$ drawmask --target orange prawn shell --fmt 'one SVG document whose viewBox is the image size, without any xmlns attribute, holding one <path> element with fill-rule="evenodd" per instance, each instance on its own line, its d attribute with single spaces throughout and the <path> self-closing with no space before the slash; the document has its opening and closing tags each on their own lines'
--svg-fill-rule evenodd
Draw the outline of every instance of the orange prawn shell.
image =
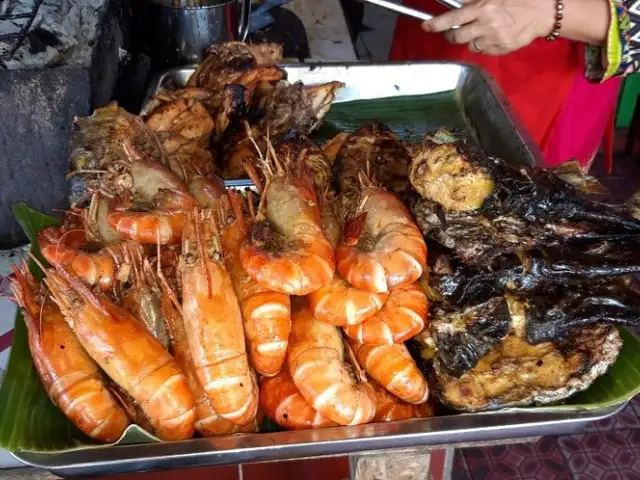
<svg viewBox="0 0 640 480">
<path fill-rule="evenodd" d="M 315 189 L 307 176 L 296 177 L 292 174 L 284 174 L 274 178 L 268 185 L 264 193 L 266 205 L 266 220 L 259 221 L 255 224 L 240 251 L 240 260 L 244 269 L 253 279 L 274 291 L 292 295 L 306 295 L 322 287 L 330 282 L 335 272 L 335 262 L 333 249 L 322 230 L 322 220 Z"/>
<path fill-rule="evenodd" d="M 423 236 L 405 205 L 395 194 L 376 187 L 364 187 L 356 215 L 345 224 L 342 237 L 335 251 L 338 272 L 355 287 L 374 292 L 386 292 L 417 281 L 426 269 L 427 248 Z"/>
<path fill-rule="evenodd" d="M 258 405 L 258 395 L 248 363 L 240 306 L 229 274 L 220 255 L 218 242 L 219 238 L 215 228 L 213 213 L 208 209 L 198 214 L 189 215 L 183 235 L 183 253 L 180 260 L 180 268 L 182 272 L 182 305 L 186 331 L 198 378 L 217 413 L 238 425 L 245 425 L 255 418 Z"/>
<path fill-rule="evenodd" d="M 182 231 L 184 226 L 186 214 L 185 211 L 174 211 L 136 212 L 127 211 L 125 212 L 110 212 L 107 217 L 109 225 L 117 232 L 128 239 L 134 240 L 142 244 L 149 244 L 153 245 L 158 244 L 163 245 L 180 243 Z"/>
<path fill-rule="evenodd" d="M 281 369 L 285 361 L 291 325 L 291 310 L 290 299 L 288 295 L 270 290 L 254 280 L 244 270 L 239 261 L 240 248 L 247 235 L 249 226 L 243 212 L 244 201 L 238 193 L 233 191 L 221 200 L 220 216 L 224 224 L 221 237 L 224 253 L 225 263 L 230 274 L 240 304 L 248 347 L 250 363 L 259 374 L 266 376 L 276 375 Z"/>
<path fill-rule="evenodd" d="M 364 345 L 351 341 L 350 343 L 354 349 L 358 363 L 365 369 L 368 374 L 390 392 L 402 400 L 414 404 L 420 404 L 426 402 L 429 397 L 429 390 L 427 382 L 404 344 L 380 345 Z"/>
<path fill-rule="evenodd" d="M 412 338 L 424 329 L 429 307 L 427 296 L 418 283 L 412 283 L 393 290 L 381 310 L 365 321 L 356 325 L 349 325 L 344 328 L 345 333 L 351 338 L 362 344 L 383 345 L 388 345 L 396 343 L 402 343 Z"/>
<path fill-rule="evenodd" d="M 47 394 L 54 404 L 85 434 L 101 442 L 114 442 L 119 439 L 130 423 L 126 413 L 109 392 L 98 367 L 81 345 L 56 305 L 50 301 L 41 306 L 36 303 L 33 292 L 24 275 L 15 269 L 17 284 L 12 287 L 23 310 L 28 333 L 28 342 L 34 365 Z"/>
<path fill-rule="evenodd" d="M 291 430 L 323 428 L 339 425 L 323 415 L 312 407 L 303 397 L 295 385 L 288 372 L 285 368 L 276 376 L 262 378 L 260 385 L 260 403 L 266 415 L 282 427 Z"/>
<path fill-rule="evenodd" d="M 71 328 L 86 351 L 110 377 L 133 398 L 149 421 L 158 437 L 165 440 L 181 440 L 193 437 L 195 416 L 193 396 L 188 388 L 184 375 L 172 357 L 142 323 L 128 312 L 105 297 L 95 295 L 77 279 L 60 269 L 58 273 L 49 271 L 45 280 Z"/>
<path fill-rule="evenodd" d="M 376 410 L 376 414 L 373 420 L 375 422 L 386 422 L 404 420 L 419 418 L 428 418 L 434 416 L 434 406 L 430 401 L 422 404 L 416 405 L 403 401 L 389 392 L 378 384 L 375 385 L 377 405 Z"/>
<path fill-rule="evenodd" d="M 308 295 L 310 306 L 315 316 L 318 320 L 338 326 L 344 327 L 361 324 L 378 313 L 389 297 L 388 293 L 379 293 L 356 289 L 340 276 L 336 275 L 329 284 Z"/>
<path fill-rule="evenodd" d="M 345 367 L 343 340 L 337 328 L 314 318 L 305 300 L 301 300 L 292 313 L 292 328 L 289 345 L 288 362 L 289 371 L 296 387 L 311 406 L 333 421 L 342 425 L 355 425 L 369 422 L 375 414 L 375 395 L 371 386 L 366 383 L 356 382 Z"/>
</svg>

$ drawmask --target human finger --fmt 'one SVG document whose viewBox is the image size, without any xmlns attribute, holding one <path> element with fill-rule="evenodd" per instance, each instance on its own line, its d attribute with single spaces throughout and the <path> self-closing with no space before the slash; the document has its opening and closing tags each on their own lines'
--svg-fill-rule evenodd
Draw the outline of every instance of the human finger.
<svg viewBox="0 0 640 480">
<path fill-rule="evenodd" d="M 483 34 L 482 30 L 482 26 L 478 22 L 474 22 L 469 24 L 458 29 L 452 30 L 445 32 L 445 37 L 450 43 L 457 44 L 466 44 L 470 42 L 475 38 L 479 37 Z"/>
<path fill-rule="evenodd" d="M 470 4 L 463 7 L 449 11 L 437 16 L 430 20 L 423 22 L 422 27 L 426 32 L 436 33 L 437 32 L 443 32 L 451 29 L 456 26 L 461 26 L 472 22 L 477 19 L 478 13 L 478 9 L 475 4 Z"/>
</svg>

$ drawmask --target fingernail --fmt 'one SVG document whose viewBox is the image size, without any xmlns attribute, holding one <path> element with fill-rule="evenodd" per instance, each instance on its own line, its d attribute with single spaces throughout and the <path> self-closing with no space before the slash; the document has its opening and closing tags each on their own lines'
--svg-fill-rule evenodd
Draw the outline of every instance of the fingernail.
<svg viewBox="0 0 640 480">
<path fill-rule="evenodd" d="M 431 25 L 429 21 L 424 21 L 421 26 L 424 31 L 426 32 L 430 32 L 432 28 L 431 29 Z"/>
</svg>

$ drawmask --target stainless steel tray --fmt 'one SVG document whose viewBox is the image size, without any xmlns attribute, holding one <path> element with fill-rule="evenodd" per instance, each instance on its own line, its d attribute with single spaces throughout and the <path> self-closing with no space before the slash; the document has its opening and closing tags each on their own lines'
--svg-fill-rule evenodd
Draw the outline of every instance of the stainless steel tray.
<svg viewBox="0 0 640 480">
<path fill-rule="evenodd" d="M 189 441 L 92 448 L 56 454 L 15 453 L 16 458 L 32 466 L 49 470 L 60 476 L 89 476 L 202 466 L 258 462 L 354 453 L 366 451 L 417 446 L 433 446 L 577 432 L 590 422 L 612 415 L 624 406 L 620 406 L 586 410 L 574 408 L 514 409 L 488 413 L 452 415 L 427 419 L 307 431 L 248 434 L 227 437 L 195 439 Z M 516 163 L 536 165 L 542 156 L 512 114 L 505 100 L 488 76 L 473 67 L 456 64 L 419 63 L 388 65 L 357 64 L 347 65 L 298 65 L 286 66 L 290 80 L 311 83 L 339 80 L 348 84 L 339 94 L 335 102 L 413 95 L 426 95 L 453 92 L 459 114 L 480 145 L 487 151 Z M 183 86 L 193 71 L 192 67 L 171 70 L 157 78 L 149 88 L 149 97 L 160 89 Z M 250 181 L 227 181 L 227 187 L 249 186 Z"/>
</svg>

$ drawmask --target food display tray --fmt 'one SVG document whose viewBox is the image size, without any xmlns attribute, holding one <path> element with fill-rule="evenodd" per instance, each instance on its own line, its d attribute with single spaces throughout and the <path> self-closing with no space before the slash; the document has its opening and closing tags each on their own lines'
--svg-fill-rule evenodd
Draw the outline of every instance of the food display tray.
<svg viewBox="0 0 640 480">
<path fill-rule="evenodd" d="M 601 407 L 571 406 L 513 409 L 485 413 L 463 414 L 396 422 L 300 431 L 287 431 L 192 439 L 187 441 L 92 447 L 52 454 L 18 452 L 13 455 L 28 465 L 48 470 L 62 477 L 91 476 L 204 466 L 285 460 L 419 446 L 434 446 L 578 432 L 587 424 L 614 414 L 625 405 L 620 404 Z M 339 109 L 342 102 L 358 103 L 353 125 L 380 120 L 393 126 L 393 109 L 387 109 L 387 118 L 367 118 L 367 104 L 382 99 L 420 99 L 421 130 L 446 127 L 467 129 L 484 150 L 512 162 L 531 165 L 540 164 L 541 154 L 520 126 L 500 91 L 485 73 L 471 66 L 451 63 L 356 64 L 285 65 L 290 81 L 302 81 L 307 84 L 338 80 L 347 84 L 337 96 L 334 107 Z M 195 68 L 183 67 L 166 72 L 153 81 L 149 88 L 148 97 L 161 89 L 183 87 Z M 248 180 L 227 181 L 227 187 L 241 187 L 251 185 Z M 413 131 L 403 133 L 416 136 L 425 132 Z M 331 110 L 324 124 L 331 124 Z"/>
</svg>

